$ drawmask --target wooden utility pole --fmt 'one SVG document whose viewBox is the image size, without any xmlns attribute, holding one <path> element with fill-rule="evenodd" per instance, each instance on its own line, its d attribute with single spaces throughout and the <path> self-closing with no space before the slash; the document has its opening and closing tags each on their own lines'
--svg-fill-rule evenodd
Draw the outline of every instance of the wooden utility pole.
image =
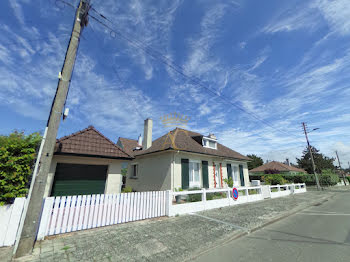
<svg viewBox="0 0 350 262">
<path fill-rule="evenodd" d="M 88 19 L 88 12 L 90 8 L 90 0 L 80 0 L 76 13 L 73 27 L 62 70 L 59 75 L 58 85 L 51 109 L 47 125 L 47 135 L 43 145 L 42 152 L 40 159 L 40 165 L 37 176 L 33 179 L 34 183 L 31 187 L 32 191 L 28 195 L 27 201 L 29 201 L 26 214 L 23 214 L 24 220 L 22 232 L 19 232 L 20 236 L 18 243 L 16 242 L 15 257 L 20 257 L 31 253 L 36 239 L 36 236 L 40 220 L 44 196 L 45 188 L 54 150 L 56 142 L 57 133 L 66 99 L 73 70 L 81 33 L 83 28 L 87 25 Z"/>
<path fill-rule="evenodd" d="M 317 188 L 319 190 L 321 189 L 318 178 L 318 175 L 317 175 L 314 161 L 312 152 L 308 138 L 307 134 L 306 125 L 303 121 L 302 123 L 303 127 L 307 143 L 308 149 L 310 154 L 313 170 L 316 182 Z"/>
<path fill-rule="evenodd" d="M 339 158 L 337 151 L 335 151 L 337 158 L 339 166 L 340 171 L 342 174 L 343 179 L 344 183 L 345 187 L 346 185 L 346 179 L 344 173 L 344 171 L 342 170 Z"/>
</svg>

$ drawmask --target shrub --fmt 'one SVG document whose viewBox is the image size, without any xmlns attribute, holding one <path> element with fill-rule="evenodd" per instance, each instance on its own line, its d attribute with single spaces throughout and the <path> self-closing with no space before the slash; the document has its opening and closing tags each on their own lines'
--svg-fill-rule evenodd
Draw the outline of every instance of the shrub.
<svg viewBox="0 0 350 262">
<path fill-rule="evenodd" d="M 34 133 L 26 136 L 23 132 L 16 131 L 7 136 L 0 136 L 0 205 L 11 203 L 17 197 L 23 197 L 27 194 L 33 167 L 36 155 L 36 149 L 38 148 L 41 141 L 41 137 L 39 133 Z"/>
<path fill-rule="evenodd" d="M 350 176 L 347 176 L 346 178 L 350 184 Z"/>
<path fill-rule="evenodd" d="M 281 174 L 268 174 L 263 177 L 265 182 L 265 184 L 274 185 L 280 184 L 281 185 L 286 183 L 287 182 L 286 179 L 285 180 Z"/>
<path fill-rule="evenodd" d="M 206 196 L 207 200 L 219 199 L 226 198 L 227 198 L 227 193 L 225 192 L 215 192 L 213 193 L 207 193 Z"/>
<path fill-rule="evenodd" d="M 122 189 L 122 193 L 128 193 L 132 192 L 132 187 L 130 186 L 124 186 L 126 187 Z"/>
<path fill-rule="evenodd" d="M 319 181 L 321 185 L 329 186 L 333 186 L 337 184 L 340 180 L 338 175 L 331 170 L 329 169 L 325 169 L 327 170 L 322 170 L 322 173 L 319 178 Z"/>
<path fill-rule="evenodd" d="M 264 174 L 278 174 L 281 172 L 279 170 L 275 169 L 266 169 L 265 171 L 264 169 Z"/>
<path fill-rule="evenodd" d="M 233 186 L 233 180 L 231 176 L 230 178 L 226 179 L 224 179 L 224 181 L 228 186 L 228 187 L 232 188 Z"/>
<path fill-rule="evenodd" d="M 187 196 L 187 201 L 190 202 L 195 202 L 202 201 L 202 194 L 200 193 L 196 194 L 191 194 Z M 195 188 L 189 188 L 189 191 L 197 190 L 201 190 L 201 188 L 193 187 Z"/>
</svg>

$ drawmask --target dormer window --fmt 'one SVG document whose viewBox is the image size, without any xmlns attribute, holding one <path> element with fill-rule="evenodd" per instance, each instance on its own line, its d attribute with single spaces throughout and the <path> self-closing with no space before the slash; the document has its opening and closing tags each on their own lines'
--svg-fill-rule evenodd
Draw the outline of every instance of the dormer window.
<svg viewBox="0 0 350 262">
<path fill-rule="evenodd" d="M 216 138 L 213 134 L 209 134 L 209 136 L 207 137 L 203 137 L 203 147 L 214 149 L 217 149 L 217 142 Z"/>
</svg>

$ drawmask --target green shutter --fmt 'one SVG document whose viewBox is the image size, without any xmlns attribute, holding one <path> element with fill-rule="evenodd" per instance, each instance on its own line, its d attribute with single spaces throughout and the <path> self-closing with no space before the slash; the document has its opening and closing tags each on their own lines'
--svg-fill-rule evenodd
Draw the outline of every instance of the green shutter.
<svg viewBox="0 0 350 262">
<path fill-rule="evenodd" d="M 231 164 L 227 164 L 227 175 L 229 180 L 229 178 L 233 179 L 232 174 L 232 169 Z"/>
<path fill-rule="evenodd" d="M 243 165 L 239 165 L 240 174 L 241 186 L 245 186 L 244 176 L 243 169 Z"/>
<path fill-rule="evenodd" d="M 202 161 L 202 171 L 203 187 L 205 188 L 209 188 L 208 170 L 208 161 Z"/>
<path fill-rule="evenodd" d="M 187 159 L 181 159 L 182 181 L 182 189 L 188 189 L 189 187 L 189 160 Z"/>
</svg>

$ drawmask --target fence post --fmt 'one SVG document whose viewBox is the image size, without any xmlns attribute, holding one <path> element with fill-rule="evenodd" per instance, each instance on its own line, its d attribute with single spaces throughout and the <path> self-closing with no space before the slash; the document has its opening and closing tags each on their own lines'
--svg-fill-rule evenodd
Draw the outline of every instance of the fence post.
<svg viewBox="0 0 350 262">
<path fill-rule="evenodd" d="M 206 190 L 204 187 L 202 190 L 202 202 L 204 209 L 205 211 L 206 209 Z"/>
<path fill-rule="evenodd" d="M 37 240 L 43 240 L 48 231 L 49 223 L 51 216 L 52 209 L 54 202 L 54 197 L 46 197 L 44 201 L 44 205 L 40 222 L 37 236 Z"/>
<path fill-rule="evenodd" d="M 228 186 L 227 190 L 227 194 L 228 206 L 230 206 L 230 189 Z"/>
<path fill-rule="evenodd" d="M 246 187 L 245 192 L 245 193 L 247 197 L 247 202 L 249 202 L 249 191 Z"/>
<path fill-rule="evenodd" d="M 167 190 L 166 193 L 166 216 L 172 216 L 172 209 L 171 211 L 172 203 L 172 192 L 171 190 Z"/>
</svg>

